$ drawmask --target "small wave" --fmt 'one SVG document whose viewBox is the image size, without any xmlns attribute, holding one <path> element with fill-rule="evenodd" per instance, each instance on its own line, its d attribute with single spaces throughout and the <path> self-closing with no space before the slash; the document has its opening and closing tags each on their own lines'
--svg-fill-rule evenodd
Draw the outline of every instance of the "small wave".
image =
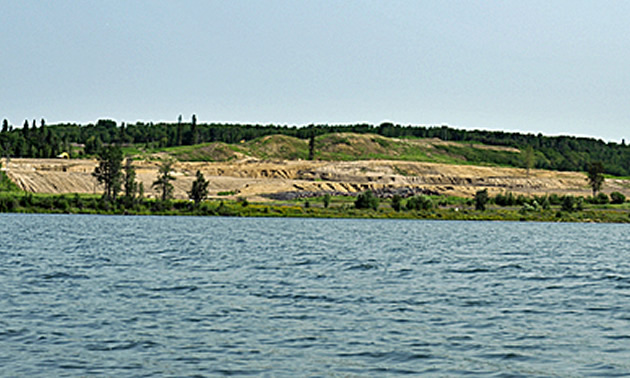
<svg viewBox="0 0 630 378">
<path fill-rule="evenodd" d="M 190 292 L 198 290 L 198 287 L 193 285 L 180 285 L 182 286 L 164 287 L 151 288 L 148 290 L 156 292 L 162 292 L 167 291 L 165 292 L 176 291 L 188 291 Z"/>
<path fill-rule="evenodd" d="M 630 339 L 630 335 L 607 335 L 606 338 L 614 340 L 626 340 Z"/>
<path fill-rule="evenodd" d="M 0 340 L 3 339 L 13 338 L 18 337 L 25 335 L 28 331 L 25 327 L 20 329 L 9 329 L 2 331 L 0 331 Z"/>
<path fill-rule="evenodd" d="M 305 266 L 315 264 L 316 262 L 310 259 L 306 259 L 304 260 L 298 261 L 292 264 L 294 266 Z"/>
<path fill-rule="evenodd" d="M 512 264 L 506 264 L 498 267 L 497 269 L 500 270 L 514 269 L 515 270 L 521 270 L 525 269 L 519 264 L 515 263 L 510 263 Z"/>
<path fill-rule="evenodd" d="M 491 270 L 487 268 L 479 267 L 478 268 L 474 268 L 454 269 L 447 269 L 446 271 L 450 273 L 475 274 L 476 273 L 486 273 L 491 272 Z"/>
<path fill-rule="evenodd" d="M 610 274 L 600 277 L 600 280 L 614 281 L 619 282 L 630 283 L 630 278 L 628 277 L 623 276 L 614 274 Z"/>
<path fill-rule="evenodd" d="M 433 355 L 426 353 L 401 352 L 397 351 L 391 351 L 389 352 L 367 352 L 345 353 L 338 353 L 337 356 L 343 358 L 361 358 L 381 360 L 387 360 L 401 362 L 406 362 L 415 360 L 426 359 L 430 359 L 434 357 Z"/>
<path fill-rule="evenodd" d="M 492 359 L 518 361 L 527 361 L 532 359 L 532 357 L 523 354 L 512 352 L 502 352 L 498 353 L 489 353 L 478 356 L 485 359 Z"/>
<path fill-rule="evenodd" d="M 121 342 L 111 340 L 113 341 L 106 341 L 102 343 L 90 344 L 86 346 L 86 349 L 92 351 L 118 351 L 134 349 L 139 347 L 145 349 L 149 349 L 159 345 L 160 344 L 150 341 L 135 341 Z"/>
<path fill-rule="evenodd" d="M 44 274 L 40 277 L 46 280 L 63 279 L 89 279 L 89 276 L 81 274 L 71 274 L 63 272 L 56 272 L 52 273 Z"/>
<path fill-rule="evenodd" d="M 214 374 L 226 376 L 235 376 L 256 375 L 260 375 L 264 373 L 266 371 L 262 370 L 256 370 L 234 369 L 226 369 L 221 368 L 213 370 L 212 369 L 211 373 Z"/>
<path fill-rule="evenodd" d="M 346 270 L 349 271 L 357 270 L 364 271 L 376 269 L 380 268 L 377 264 L 367 263 L 362 263 L 360 264 L 354 265 L 347 268 Z"/>
</svg>

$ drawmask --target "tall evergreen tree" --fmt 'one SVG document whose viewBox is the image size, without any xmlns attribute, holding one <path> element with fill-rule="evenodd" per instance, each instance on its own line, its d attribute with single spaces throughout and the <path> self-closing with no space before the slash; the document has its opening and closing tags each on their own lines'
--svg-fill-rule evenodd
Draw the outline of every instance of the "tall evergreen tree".
<svg viewBox="0 0 630 378">
<path fill-rule="evenodd" d="M 119 147 L 113 146 L 101 149 L 99 156 L 99 164 L 94 170 L 93 175 L 98 181 L 100 184 L 104 185 L 104 192 L 103 197 L 107 200 L 115 200 L 122 184 L 122 163 L 123 157 L 122 152 Z"/>
<path fill-rule="evenodd" d="M 308 160 L 314 160 L 315 146 L 315 132 L 313 131 L 310 136 L 309 141 L 309 153 Z"/>
<path fill-rule="evenodd" d="M 23 126 L 22 132 L 25 139 L 27 139 L 29 135 L 29 125 L 28 120 L 25 120 Z"/>
<path fill-rule="evenodd" d="M 486 189 L 482 189 L 484 190 L 478 190 L 475 195 L 474 197 L 475 205 L 475 209 L 478 210 L 482 211 L 486 210 L 486 204 L 488 203 L 489 199 L 488 190 Z"/>
<path fill-rule="evenodd" d="M 171 175 L 171 173 L 173 162 L 169 160 L 165 160 L 159 167 L 158 176 L 157 180 L 153 182 L 152 187 L 157 187 L 161 193 L 161 197 L 162 201 L 166 201 L 167 199 L 171 198 L 173 190 L 173 186 L 171 183 L 171 181 L 175 180 L 175 177 Z"/>
<path fill-rule="evenodd" d="M 138 185 L 135 179 L 136 177 L 136 173 L 134 168 L 132 164 L 132 158 L 127 158 L 125 163 L 124 172 L 124 186 L 125 196 L 129 199 L 134 199 L 136 195 Z"/>
<path fill-rule="evenodd" d="M 195 145 L 199 143 L 198 133 L 197 126 L 197 118 L 195 114 L 192 115 L 191 128 L 191 134 L 192 142 L 191 144 Z"/>
<path fill-rule="evenodd" d="M 177 146 L 181 146 L 183 141 L 182 138 L 183 134 L 182 115 L 180 114 L 178 118 L 177 129 L 177 133 L 176 137 L 177 141 L 176 144 Z"/>
<path fill-rule="evenodd" d="M 194 201 L 195 204 L 197 204 L 205 199 L 208 195 L 208 188 L 209 182 L 205 178 L 201 172 L 197 169 L 196 175 L 196 179 L 193 183 L 191 189 L 189 193 L 189 198 Z"/>
</svg>

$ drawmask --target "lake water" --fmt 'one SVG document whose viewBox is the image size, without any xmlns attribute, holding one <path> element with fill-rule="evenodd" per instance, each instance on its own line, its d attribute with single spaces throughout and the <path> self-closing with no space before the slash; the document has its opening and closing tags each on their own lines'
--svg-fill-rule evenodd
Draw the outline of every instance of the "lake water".
<svg viewBox="0 0 630 378">
<path fill-rule="evenodd" d="M 468 375 L 515 376 L 601 376 L 630 375 L 630 229 L 627 225 L 373 220 L 274 219 L 183 217 L 140 217 L 1 214 L 0 219 L 0 376 L 210 376 L 233 375 L 304 376 Z"/>
</svg>

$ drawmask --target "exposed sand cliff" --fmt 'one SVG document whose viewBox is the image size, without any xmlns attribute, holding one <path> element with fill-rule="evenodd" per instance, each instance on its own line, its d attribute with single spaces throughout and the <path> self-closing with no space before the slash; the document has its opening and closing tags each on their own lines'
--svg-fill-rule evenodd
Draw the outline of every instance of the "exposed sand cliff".
<svg viewBox="0 0 630 378">
<path fill-rule="evenodd" d="M 242 196 L 260 201 L 260 194 L 294 191 L 323 191 L 354 192 L 387 187 L 418 187 L 449 195 L 472 196 L 479 189 L 487 188 L 491 195 L 505 191 L 511 191 L 518 194 L 565 194 L 590 195 L 590 191 L 584 174 L 575 172 L 562 172 L 533 170 L 528 174 L 524 169 L 440 164 L 419 162 L 374 160 L 346 162 L 302 161 L 265 161 L 249 159 L 232 162 L 206 163 L 188 162 L 174 163 L 174 194 L 176 198 L 186 198 L 198 169 L 202 172 L 210 183 L 209 187 L 211 196 L 216 196 L 221 192 L 235 192 L 234 196 Z M 98 163 L 92 160 L 33 159 L 11 159 L 8 163 L 4 161 L 3 168 L 14 182 L 25 190 L 38 193 L 100 193 L 102 189 L 91 174 Z M 154 197 L 158 194 L 150 185 L 156 178 L 159 161 L 135 161 L 134 165 L 137 175 L 137 180 L 143 183 L 146 197 Z M 604 192 L 620 191 L 630 198 L 630 182 L 607 179 L 604 186 Z"/>
</svg>

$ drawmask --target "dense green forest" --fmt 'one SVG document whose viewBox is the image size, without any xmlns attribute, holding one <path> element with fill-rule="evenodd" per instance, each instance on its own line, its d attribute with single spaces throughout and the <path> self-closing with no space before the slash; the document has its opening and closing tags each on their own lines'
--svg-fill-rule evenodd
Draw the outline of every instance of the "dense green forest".
<svg viewBox="0 0 630 378">
<path fill-rule="evenodd" d="M 606 173 L 617 176 L 630 176 L 630 147 L 623 142 L 619 144 L 590 138 L 567 136 L 551 136 L 495 131 L 457 129 L 445 126 L 408 126 L 386 123 L 376 126 L 367 124 L 345 125 L 323 125 L 293 126 L 203 123 L 198 124 L 194 114 L 190 121 L 179 120 L 172 123 L 152 123 L 118 124 L 111 120 L 99 120 L 94 124 L 82 125 L 69 123 L 46 125 L 44 120 L 30 122 L 26 120 L 21 127 L 14 127 L 5 118 L 0 135 L 0 153 L 5 157 L 23 157 L 44 158 L 55 157 L 63 151 L 81 155 L 95 155 L 105 145 L 118 144 L 125 145 L 138 144 L 153 148 L 160 148 L 209 142 L 237 143 L 269 135 L 280 134 L 304 139 L 330 133 L 350 132 L 362 134 L 371 133 L 387 137 L 406 138 L 432 138 L 465 143 L 481 143 L 489 145 L 513 147 L 523 150 L 530 148 L 534 150 L 533 168 L 567 171 L 586 171 L 589 163 L 602 162 Z M 489 163 L 524 167 L 526 163 L 521 159 L 506 161 L 503 155 L 485 151 L 483 159 Z M 449 146 L 453 153 L 466 154 L 469 150 Z M 466 157 L 472 160 L 479 160 L 478 156 Z"/>
</svg>

